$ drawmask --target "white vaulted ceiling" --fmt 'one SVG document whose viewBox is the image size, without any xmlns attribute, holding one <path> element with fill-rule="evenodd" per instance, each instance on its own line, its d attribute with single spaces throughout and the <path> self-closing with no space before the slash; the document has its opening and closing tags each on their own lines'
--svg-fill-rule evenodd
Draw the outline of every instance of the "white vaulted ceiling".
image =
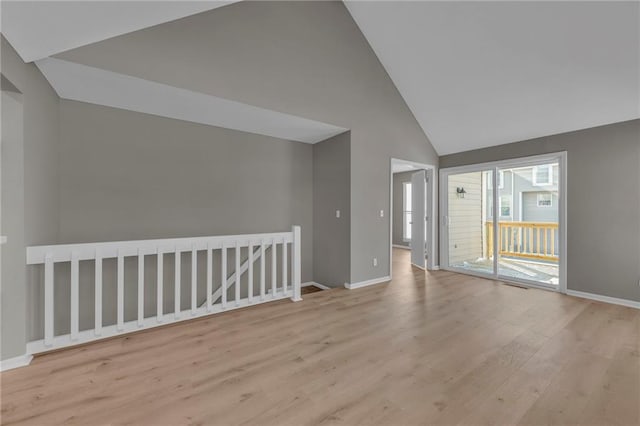
<svg viewBox="0 0 640 426">
<path fill-rule="evenodd" d="M 26 63 L 51 56 L 64 51 L 127 33 L 219 7 L 238 1 L 217 1 L 213 0 L 187 1 L 147 1 L 143 0 L 121 1 L 117 0 L 103 1 L 97 0 L 51 1 L 2 0 L 2 33 Z"/>
<path fill-rule="evenodd" d="M 640 2 L 547 2 L 543 1 L 469 2 L 437 2 L 347 1 L 348 9 L 437 151 L 441 155 L 640 118 Z"/>
<path fill-rule="evenodd" d="M 427 1 L 346 1 L 346 6 L 436 150 L 442 155 L 640 118 L 640 2 L 574 1 L 435 2 Z M 2 0 L 2 33 L 26 62 L 39 60 L 70 49 L 226 5 L 232 1 L 10 1 Z M 162 102 L 187 102 L 179 112 L 170 108 L 157 112 L 158 102 L 142 106 L 144 98 L 132 99 L 134 93 L 146 93 L 155 83 L 122 75 L 106 74 L 53 60 L 37 62 L 56 90 L 65 97 L 225 127 L 252 124 L 242 130 L 313 142 L 319 137 L 344 130 L 332 125 L 237 103 L 197 93 L 187 94 L 164 88 L 177 97 Z M 100 77 L 103 91 L 82 91 L 78 81 Z M 220 122 L 228 108 L 240 114 L 254 114 L 260 110 L 259 118 L 249 120 L 247 115 L 229 116 Z M 60 71 L 64 66 L 83 76 L 73 82 Z M 140 85 L 140 90 L 122 90 L 127 84 Z M 122 96 L 117 101 L 108 97 L 119 91 Z M 193 107 L 203 101 L 208 108 Z"/>
</svg>

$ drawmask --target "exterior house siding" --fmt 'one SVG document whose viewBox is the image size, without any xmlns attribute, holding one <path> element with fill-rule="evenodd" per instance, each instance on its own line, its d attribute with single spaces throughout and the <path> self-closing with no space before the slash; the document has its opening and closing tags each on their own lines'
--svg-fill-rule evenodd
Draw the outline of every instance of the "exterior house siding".
<svg viewBox="0 0 640 426">
<path fill-rule="evenodd" d="M 475 260 L 483 256 L 482 203 L 482 173 L 478 172 L 450 175 L 448 193 L 449 217 L 449 260 L 452 265 L 468 260 Z M 457 186 L 463 188 L 466 192 L 463 198 L 458 197 L 456 190 Z"/>
</svg>

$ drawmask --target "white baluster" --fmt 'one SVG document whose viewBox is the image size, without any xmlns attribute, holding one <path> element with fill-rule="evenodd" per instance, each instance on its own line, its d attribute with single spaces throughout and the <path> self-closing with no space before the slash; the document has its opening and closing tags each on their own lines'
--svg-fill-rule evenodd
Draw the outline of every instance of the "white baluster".
<svg viewBox="0 0 640 426">
<path fill-rule="evenodd" d="M 283 239 L 282 250 L 282 280 L 283 292 L 286 293 L 288 288 L 287 280 L 288 278 L 288 269 L 287 260 L 288 262 L 287 255 L 287 244 L 286 239 Z"/>
<path fill-rule="evenodd" d="M 142 249 L 138 249 L 138 283 L 137 281 L 138 289 L 138 298 L 137 319 L 138 327 L 142 327 L 144 324 L 144 255 Z"/>
<path fill-rule="evenodd" d="M 99 337 L 102 333 L 102 272 L 102 256 L 99 249 L 96 249 L 95 254 L 95 269 L 94 273 L 95 293 L 94 324 L 94 334 Z"/>
<path fill-rule="evenodd" d="M 78 253 L 74 251 L 71 255 L 71 270 L 70 303 L 70 322 L 71 324 L 70 328 L 71 340 L 77 340 L 79 328 L 79 266 Z"/>
<path fill-rule="evenodd" d="M 211 313 L 212 307 L 212 297 L 213 275 L 213 267 L 212 250 L 209 246 L 207 249 L 207 286 L 206 295 L 207 299 L 206 300 L 207 311 Z"/>
<path fill-rule="evenodd" d="M 176 246 L 176 249 L 174 259 L 174 269 L 175 273 L 174 280 L 174 317 L 177 319 L 180 319 L 181 307 L 181 253 Z"/>
<path fill-rule="evenodd" d="M 50 252 L 45 255 L 45 266 L 44 270 L 45 276 L 45 304 L 44 309 L 45 331 L 45 346 L 49 347 L 53 344 L 54 330 L 54 271 L 53 256 Z"/>
<path fill-rule="evenodd" d="M 221 299 L 222 309 L 226 308 L 227 302 L 227 250 L 225 245 L 223 242 L 222 246 L 221 259 Z"/>
<path fill-rule="evenodd" d="M 260 300 L 264 300 L 265 298 L 265 274 L 266 276 L 265 267 L 265 255 L 266 257 L 265 248 L 265 244 L 264 240 L 261 240 L 261 246 L 260 251 L 261 249 L 260 266 L 261 270 L 260 279 Z"/>
<path fill-rule="evenodd" d="M 253 280 L 253 264 L 254 260 L 253 247 L 253 242 L 249 240 L 248 249 L 248 301 L 251 305 L 253 298 L 253 293 L 254 289 Z"/>
<path fill-rule="evenodd" d="M 124 258 L 122 254 L 118 248 L 117 253 L 117 327 L 116 327 L 118 331 L 123 331 L 124 327 Z"/>
<path fill-rule="evenodd" d="M 276 268 L 277 262 L 277 247 L 275 238 L 273 238 L 272 241 L 271 252 L 272 250 L 271 265 L 272 268 L 271 273 L 271 282 L 272 298 L 276 298 L 277 278 L 277 266 Z"/>
<path fill-rule="evenodd" d="M 240 261 L 240 257 L 241 251 L 238 240 L 236 241 L 235 252 L 235 305 L 239 307 L 240 301 L 240 292 L 241 278 Z"/>
<path fill-rule="evenodd" d="M 156 319 L 159 323 L 163 321 L 164 310 L 163 305 L 163 253 L 160 248 L 158 248 L 157 255 L 157 306 Z"/>
</svg>

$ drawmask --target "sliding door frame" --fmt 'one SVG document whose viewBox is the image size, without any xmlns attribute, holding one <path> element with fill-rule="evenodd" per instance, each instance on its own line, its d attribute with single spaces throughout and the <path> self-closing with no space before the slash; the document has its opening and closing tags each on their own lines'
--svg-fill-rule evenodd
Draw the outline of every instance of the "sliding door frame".
<svg viewBox="0 0 640 426">
<path fill-rule="evenodd" d="M 567 151 L 516 158 L 440 169 L 439 209 L 441 213 L 440 220 L 441 229 L 440 234 L 440 269 L 470 275 L 507 282 L 514 283 L 528 287 L 541 288 L 566 293 L 567 287 Z M 498 188 L 498 174 L 500 169 L 523 167 L 537 165 L 544 162 L 558 162 L 560 168 L 559 173 L 559 233 L 560 237 L 559 250 L 559 285 L 554 285 L 528 280 L 499 275 L 498 264 L 498 239 L 493 237 L 493 273 L 483 273 L 449 266 L 448 198 L 449 194 L 448 183 L 449 175 L 464 173 L 492 171 L 492 188 Z M 493 190 L 493 197 L 494 213 L 499 207 L 499 191 Z M 492 219 L 494 233 L 498 228 L 499 215 L 494 214 Z"/>
</svg>

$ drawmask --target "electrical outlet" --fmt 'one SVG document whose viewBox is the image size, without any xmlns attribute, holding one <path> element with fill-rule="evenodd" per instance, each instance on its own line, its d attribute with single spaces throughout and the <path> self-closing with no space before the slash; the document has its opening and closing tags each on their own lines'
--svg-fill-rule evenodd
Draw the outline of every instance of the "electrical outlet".
<svg viewBox="0 0 640 426">
<path fill-rule="evenodd" d="M 341 213 L 340 210 L 336 210 L 336 218 L 340 218 Z"/>
<path fill-rule="evenodd" d="M 380 216 L 381 218 L 384 217 L 384 210 L 380 210 Z"/>
<path fill-rule="evenodd" d="M 373 266 L 376 267 L 378 266 L 378 262 L 377 258 L 373 258 Z"/>
</svg>

